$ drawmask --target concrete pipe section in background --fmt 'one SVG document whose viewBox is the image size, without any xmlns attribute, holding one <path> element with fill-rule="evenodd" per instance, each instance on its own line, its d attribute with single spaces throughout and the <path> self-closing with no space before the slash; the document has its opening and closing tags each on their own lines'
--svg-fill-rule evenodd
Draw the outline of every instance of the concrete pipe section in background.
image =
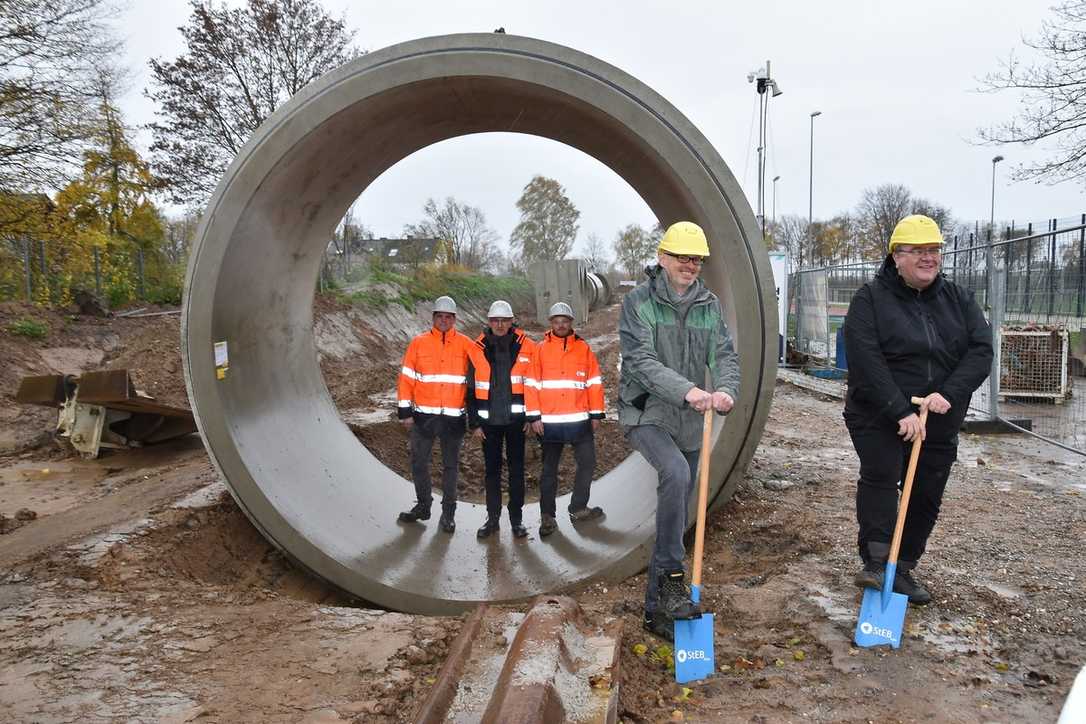
<svg viewBox="0 0 1086 724">
<path fill-rule="evenodd" d="M 184 301 L 182 333 L 186 379 L 195 415 L 209 454 L 253 525 L 297 563 L 344 590 L 390 609 L 433 614 L 458 613 L 481 601 L 509 601 L 575 588 L 597 578 L 619 579 L 646 566 L 654 530 L 656 473 L 636 454 L 593 484 L 592 502 L 606 508 L 607 520 L 575 529 L 563 515 L 554 537 L 513 542 L 506 526 L 498 538 L 481 544 L 473 533 L 486 517 L 484 505 L 459 504 L 456 535 L 440 533 L 434 516 L 426 525 L 398 525 L 396 513 L 414 504 L 413 486 L 376 460 L 342 422 L 320 372 L 313 337 L 313 297 L 322 251 L 346 209 L 380 174 L 410 154 L 445 139 L 481 132 L 517 132 L 544 137 L 574 147 L 606 164 L 637 191 L 664 225 L 686 218 L 704 226 L 713 252 L 702 273 L 709 286 L 720 295 L 742 357 L 741 402 L 716 430 L 711 458 L 713 501 L 726 501 L 754 452 L 768 413 L 774 382 L 777 341 L 775 295 L 769 261 L 751 211 L 736 180 L 703 135 L 665 99 L 629 75 L 585 53 L 538 40 L 501 34 L 462 34 L 421 39 L 369 53 L 313 82 L 271 116 L 255 133 L 228 170 L 207 206 L 191 256 Z M 529 505 L 523 521 L 532 530 L 539 524 L 538 505 Z"/>
</svg>

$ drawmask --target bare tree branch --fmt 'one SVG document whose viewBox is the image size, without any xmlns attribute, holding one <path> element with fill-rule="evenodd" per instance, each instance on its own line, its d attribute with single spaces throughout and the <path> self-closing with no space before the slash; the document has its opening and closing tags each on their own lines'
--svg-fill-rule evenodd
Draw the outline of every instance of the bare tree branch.
<svg viewBox="0 0 1086 724">
<path fill-rule="evenodd" d="M 1013 172 L 1014 178 L 1044 180 L 1056 182 L 1083 178 L 1086 174 L 1086 3 L 1082 0 L 1065 0 L 1052 8 L 1053 18 L 1043 21 L 1039 37 L 1022 41 L 1026 46 L 1038 52 L 1043 60 L 1035 65 L 1024 65 L 1012 55 L 995 72 L 982 79 L 981 90 L 986 92 L 1015 91 L 1023 96 L 1015 118 L 977 131 L 981 140 L 988 143 L 1029 145 L 1049 141 L 1051 153 L 1048 159 L 1019 165 Z"/>
<path fill-rule="evenodd" d="M 187 51 L 174 60 L 151 59 L 153 86 L 145 94 L 158 104 L 158 121 L 149 125 L 153 135 L 152 158 L 156 170 L 166 182 L 173 202 L 200 206 L 217 184 L 226 167 L 256 129 L 272 112 L 308 83 L 358 54 L 351 46 L 355 32 L 347 30 L 344 21 L 327 16 L 318 0 L 247 0 L 245 7 L 233 8 L 207 0 L 190 0 L 193 9 L 187 25 L 181 28 Z"/>
</svg>

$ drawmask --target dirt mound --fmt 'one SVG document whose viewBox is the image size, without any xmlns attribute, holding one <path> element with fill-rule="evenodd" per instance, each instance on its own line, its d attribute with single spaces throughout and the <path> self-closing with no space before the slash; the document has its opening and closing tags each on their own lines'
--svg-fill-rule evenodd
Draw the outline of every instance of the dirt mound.
<svg viewBox="0 0 1086 724">
<path fill-rule="evenodd" d="M 111 547 L 107 554 L 93 570 L 93 575 L 106 587 L 124 591 L 134 586 L 157 588 L 164 584 L 148 580 L 152 576 L 175 585 L 191 584 L 218 589 L 223 598 L 239 600 L 273 593 L 308 602 L 332 605 L 350 605 L 355 599 L 297 569 L 255 529 L 229 495 L 224 492 L 217 503 L 209 507 L 172 509 L 160 514 L 154 528 Z"/>
<path fill-rule="evenodd" d="M 123 342 L 108 355 L 103 364 L 107 368 L 127 368 L 137 389 L 142 390 L 164 404 L 186 408 L 190 407 L 184 380 L 180 347 L 180 314 L 164 314 L 160 316 L 116 319 Z"/>
</svg>

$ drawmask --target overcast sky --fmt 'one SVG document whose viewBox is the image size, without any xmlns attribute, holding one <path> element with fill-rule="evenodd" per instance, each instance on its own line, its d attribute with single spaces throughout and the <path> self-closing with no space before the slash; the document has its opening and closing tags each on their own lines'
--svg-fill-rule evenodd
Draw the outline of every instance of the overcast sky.
<svg viewBox="0 0 1086 724">
<path fill-rule="evenodd" d="M 1009 183 L 1007 165 L 1042 155 L 1043 149 L 976 145 L 976 128 L 1011 117 L 1021 98 L 1011 93 L 978 93 L 979 81 L 1013 51 L 1028 59 L 1021 37 L 1036 35 L 1051 3 L 1045 0 L 955 0 L 783 2 L 596 2 L 557 0 L 513 5 L 507 1 L 366 3 L 324 0 L 325 7 L 357 31 L 356 44 L 367 51 L 419 37 L 496 28 L 577 48 L 625 70 L 667 98 L 711 140 L 756 206 L 756 94 L 746 75 L 769 61 L 783 94 L 770 103 L 767 180 L 778 175 L 776 214 L 808 214 L 810 112 L 822 111 L 814 125 L 814 215 L 817 220 L 855 207 L 864 188 L 899 182 L 917 194 L 950 208 L 959 220 L 987 219 L 990 213 L 992 156 L 1004 154 L 996 182 L 996 218 L 1037 220 L 1086 213 L 1081 184 Z M 557 178 L 582 213 L 578 244 L 591 232 L 610 242 L 619 228 L 633 222 L 649 226 L 656 221 L 642 200 L 610 170 L 584 154 L 551 141 L 508 133 L 455 139 L 424 149 L 389 170 L 364 192 L 357 207 L 364 222 L 380 236 L 398 236 L 404 224 L 418 221 L 426 198 L 451 196 L 481 208 L 504 241 L 519 219 L 514 202 L 535 173 Z M 121 23 L 135 82 L 123 105 L 130 124 L 144 124 L 153 118 L 154 106 L 141 95 L 149 81 L 148 58 L 173 59 L 184 50 L 178 30 L 190 12 L 188 0 L 133 0 Z M 766 214 L 772 214 L 772 183 L 766 182 Z"/>
</svg>

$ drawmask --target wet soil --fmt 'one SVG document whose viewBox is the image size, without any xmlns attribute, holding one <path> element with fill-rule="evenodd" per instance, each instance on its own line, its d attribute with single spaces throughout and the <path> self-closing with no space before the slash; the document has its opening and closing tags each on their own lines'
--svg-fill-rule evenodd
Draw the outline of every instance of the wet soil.
<svg viewBox="0 0 1086 724">
<path fill-rule="evenodd" d="M 0 454 L 0 513 L 11 519 L 22 508 L 37 516 L 0 537 L 0 721 L 408 722 L 431 685 L 462 618 L 412 616 L 374 610 L 298 570 L 252 526 L 228 494 L 195 436 L 166 445 L 113 453 L 83 462 L 30 428 L 52 425 L 52 413 L 38 420 L 10 403 L 11 384 L 19 375 L 54 370 L 46 361 L 124 360 L 168 397 L 181 375 L 170 376 L 172 317 L 100 320 L 6 306 L 0 309 L 0 432 L 19 442 Z M 590 586 L 576 597 L 591 613 L 621 615 L 624 621 L 620 715 L 627 722 L 688 721 L 1054 721 L 1078 669 L 1086 662 L 1086 561 L 1080 551 L 1086 535 L 1086 466 L 1083 459 L 1023 438 L 964 435 L 939 522 L 917 575 L 934 592 L 931 606 L 909 609 L 902 649 L 857 650 L 850 643 L 860 596 L 850 580 L 857 567 L 853 499 L 857 464 L 840 417 L 840 402 L 780 384 L 762 443 L 734 499 L 709 516 L 704 583 L 705 608 L 715 613 L 717 674 L 685 691 L 675 684 L 659 642 L 639 628 L 644 577 Z M 394 385 L 398 348 L 382 359 L 364 359 L 360 352 L 321 356 L 330 392 L 350 409 L 382 407 L 378 397 Z M 358 426 L 360 438 L 392 465 L 404 455 L 402 431 L 395 421 Z M 597 349 L 610 390 L 614 388 L 613 318 L 584 331 Z M 49 337 L 32 341 L 6 333 L 6 321 L 32 312 L 50 322 Z M 598 474 L 626 456 L 612 421 L 601 432 Z M 375 334 L 362 319 L 345 323 L 352 335 Z M 464 449 L 476 476 L 482 468 L 469 440 Z M 475 494 L 465 469 L 464 496 Z"/>
<path fill-rule="evenodd" d="M 629 721 L 665 721 L 677 710 L 690 721 L 1054 721 L 1077 671 L 1086 661 L 1086 562 L 1077 549 L 1086 532 L 1083 460 L 1019 438 L 963 435 L 959 455 L 944 502 L 942 516 L 916 575 L 933 593 L 932 605 L 909 608 L 902 648 L 858 649 L 851 642 L 861 595 L 850 580 L 859 567 L 855 550 L 854 493 L 857 466 L 840 415 L 840 404 L 779 383 L 767 429 L 747 476 L 731 502 L 709 516 L 704 579 L 705 608 L 715 614 L 717 677 L 690 687 L 686 699 L 664 664 L 651 655 L 660 641 L 640 630 L 636 601 L 644 582 L 641 575 L 605 592 L 598 585 L 586 599 L 625 610 L 628 636 L 624 643 L 622 710 Z M 632 648 L 644 642 L 649 652 L 639 656 Z"/>
</svg>

